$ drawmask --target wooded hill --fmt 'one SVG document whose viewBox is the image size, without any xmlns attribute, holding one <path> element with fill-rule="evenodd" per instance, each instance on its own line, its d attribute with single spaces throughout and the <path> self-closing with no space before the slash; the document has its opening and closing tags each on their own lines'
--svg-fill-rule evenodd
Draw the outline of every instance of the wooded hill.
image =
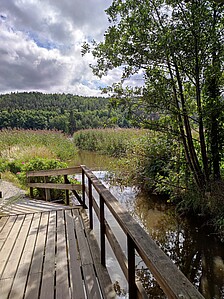
<svg viewBox="0 0 224 299">
<path fill-rule="evenodd" d="M 56 129 L 71 134 L 75 131 L 82 129 L 90 128 L 111 127 L 115 126 L 122 127 L 130 127 L 130 124 L 127 119 L 127 114 L 125 111 L 117 110 L 113 110 L 110 104 L 110 100 L 108 98 L 100 97 L 86 97 L 69 94 L 45 94 L 38 92 L 24 92 L 22 93 L 15 93 L 0 95 L 0 129 L 7 128 L 38 129 Z"/>
</svg>

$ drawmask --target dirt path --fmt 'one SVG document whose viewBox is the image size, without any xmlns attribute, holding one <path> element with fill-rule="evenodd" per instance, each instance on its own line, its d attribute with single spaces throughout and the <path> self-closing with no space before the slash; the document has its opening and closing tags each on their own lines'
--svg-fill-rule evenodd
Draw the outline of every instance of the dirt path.
<svg viewBox="0 0 224 299">
<path fill-rule="evenodd" d="M 18 197 L 25 196 L 25 191 L 20 189 L 11 183 L 6 181 L 0 180 L 0 192 L 2 192 L 2 199 L 5 200 L 14 197 Z"/>
</svg>

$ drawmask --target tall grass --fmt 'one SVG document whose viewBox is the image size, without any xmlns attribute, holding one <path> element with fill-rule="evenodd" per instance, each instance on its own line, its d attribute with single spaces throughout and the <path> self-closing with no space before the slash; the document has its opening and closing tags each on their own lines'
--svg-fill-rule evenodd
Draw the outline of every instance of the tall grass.
<svg viewBox="0 0 224 299">
<path fill-rule="evenodd" d="M 111 156 L 120 157 L 125 155 L 128 148 L 131 140 L 139 139 L 139 136 L 143 136 L 146 132 L 145 130 L 131 129 L 90 129 L 88 130 L 81 130 L 77 132 L 73 135 L 74 142 L 77 147 L 83 150 L 95 151 L 102 154 L 106 154 Z"/>
<path fill-rule="evenodd" d="M 15 160 L 21 160 L 26 161 L 34 157 L 47 158 L 57 158 L 63 161 L 65 161 L 73 157 L 77 150 L 67 136 L 58 131 L 36 130 L 21 130 L 15 129 L 13 130 L 4 130 L 0 131 L 0 158 L 12 161 Z"/>
<path fill-rule="evenodd" d="M 26 171 L 31 170 L 35 170 L 46 169 L 54 167 L 59 168 L 68 166 L 62 161 L 67 161 L 73 157 L 77 153 L 77 149 L 68 137 L 60 132 L 56 131 L 28 130 L 17 130 L 4 130 L 0 131 L 0 172 L 2 172 L 2 178 L 10 181 L 22 188 L 26 187 L 25 181 Z"/>
</svg>

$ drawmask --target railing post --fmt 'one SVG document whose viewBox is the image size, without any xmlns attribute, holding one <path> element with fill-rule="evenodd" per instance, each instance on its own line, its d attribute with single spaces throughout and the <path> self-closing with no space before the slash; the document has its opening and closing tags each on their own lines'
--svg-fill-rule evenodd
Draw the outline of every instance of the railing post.
<svg viewBox="0 0 224 299">
<path fill-rule="evenodd" d="M 130 236 L 128 234 L 127 236 L 127 242 L 128 260 L 128 275 L 129 293 L 129 299 L 136 299 L 137 297 L 137 288 L 135 280 L 135 250 L 134 243 Z"/>
<path fill-rule="evenodd" d="M 66 204 L 67 205 L 69 205 L 69 190 L 65 190 Z M 69 184 L 69 181 L 67 175 L 64 175 L 64 180 L 65 184 Z"/>
<path fill-rule="evenodd" d="M 88 178 L 88 182 L 89 196 L 89 215 L 90 229 L 93 229 L 93 204 L 92 189 L 92 185 L 91 180 L 92 179 Z"/>
<path fill-rule="evenodd" d="M 45 189 L 45 200 L 48 201 L 50 200 L 50 190 L 46 188 Z M 49 182 L 49 180 L 48 176 L 45 176 L 44 178 L 44 182 L 47 183 Z"/>
<path fill-rule="evenodd" d="M 83 206 L 85 209 L 85 173 L 83 168 L 82 170 L 82 198 Z"/>
<path fill-rule="evenodd" d="M 3 197 L 2 192 L 1 190 L 0 192 L 0 198 L 2 198 Z M 1 182 L 1 172 L 0 174 L 0 184 Z"/>
<path fill-rule="evenodd" d="M 101 251 L 101 263 L 105 268 L 106 266 L 106 258 L 105 236 L 105 226 L 104 209 L 104 200 L 101 194 L 100 197 L 100 233 Z"/>
</svg>

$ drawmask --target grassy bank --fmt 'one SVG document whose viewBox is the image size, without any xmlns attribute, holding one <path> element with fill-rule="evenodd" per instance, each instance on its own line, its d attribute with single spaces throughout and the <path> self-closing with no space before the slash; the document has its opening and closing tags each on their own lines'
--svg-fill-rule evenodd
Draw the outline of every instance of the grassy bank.
<svg viewBox="0 0 224 299">
<path fill-rule="evenodd" d="M 67 136 L 57 131 L 46 131 L 39 130 L 35 131 L 31 130 L 2 130 L 0 133 L 0 171 L 2 174 L 2 179 L 9 180 L 20 187 L 25 187 L 26 178 L 25 175 L 27 171 L 32 170 L 50 169 L 57 168 L 66 167 L 67 165 L 66 161 L 72 158 L 77 152 L 77 150 L 72 142 L 68 138 Z"/>
</svg>

